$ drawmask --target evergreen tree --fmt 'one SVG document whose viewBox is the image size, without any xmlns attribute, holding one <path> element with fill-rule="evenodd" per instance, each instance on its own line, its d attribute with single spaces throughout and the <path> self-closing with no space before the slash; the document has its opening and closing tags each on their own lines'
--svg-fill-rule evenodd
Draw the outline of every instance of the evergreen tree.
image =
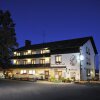
<svg viewBox="0 0 100 100">
<path fill-rule="evenodd" d="M 17 48 L 18 46 L 18 44 L 16 40 L 15 25 L 11 17 L 11 13 L 10 15 L 9 11 L 2 12 L 4 11 L 0 10 L 0 66 L 2 66 L 4 68 L 10 67 L 9 66 L 11 63 L 10 58 L 12 55 L 13 50 Z"/>
</svg>

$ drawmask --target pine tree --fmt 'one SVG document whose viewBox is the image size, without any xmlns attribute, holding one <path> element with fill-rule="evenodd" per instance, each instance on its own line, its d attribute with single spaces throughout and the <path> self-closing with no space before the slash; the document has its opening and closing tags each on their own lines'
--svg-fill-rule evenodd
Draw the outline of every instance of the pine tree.
<svg viewBox="0 0 100 100">
<path fill-rule="evenodd" d="M 2 12 L 4 11 L 0 10 L 0 66 L 2 66 L 4 68 L 10 67 L 9 66 L 11 63 L 10 58 L 12 55 L 13 50 L 17 48 L 18 46 L 18 42 L 17 44 L 15 29 L 15 25 L 11 17 L 11 15 L 9 11 Z"/>
</svg>

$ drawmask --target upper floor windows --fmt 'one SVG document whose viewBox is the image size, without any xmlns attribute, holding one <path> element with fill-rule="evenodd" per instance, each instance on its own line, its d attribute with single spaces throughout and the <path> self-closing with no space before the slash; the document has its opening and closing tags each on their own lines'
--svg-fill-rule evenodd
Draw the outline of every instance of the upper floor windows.
<svg viewBox="0 0 100 100">
<path fill-rule="evenodd" d="M 21 53 L 17 52 L 12 53 L 15 55 L 13 56 L 20 56 L 20 54 Z"/>
<path fill-rule="evenodd" d="M 18 52 L 14 52 L 14 56 L 27 55 L 37 54 L 41 54 L 50 53 L 50 50 L 48 48 L 44 48 L 44 49 L 30 50 L 29 50 Z"/>
<path fill-rule="evenodd" d="M 20 64 L 20 60 L 13 60 L 13 64 L 17 64 L 16 65 Z"/>
<path fill-rule="evenodd" d="M 45 64 L 45 59 L 40 59 L 40 64 Z"/>
<path fill-rule="evenodd" d="M 26 50 L 23 54 L 26 55 L 28 54 Z"/>
<path fill-rule="evenodd" d="M 41 50 L 41 54 L 50 53 L 50 50 L 47 48 L 45 48 Z"/>
<path fill-rule="evenodd" d="M 23 60 L 23 64 L 28 64 L 27 61 L 28 60 Z"/>
<path fill-rule="evenodd" d="M 31 64 L 36 64 L 36 60 L 34 59 L 32 59 L 31 62 Z"/>
<path fill-rule="evenodd" d="M 62 61 L 62 56 L 61 55 L 57 55 L 56 57 L 55 55 L 55 63 L 60 64 Z"/>
</svg>

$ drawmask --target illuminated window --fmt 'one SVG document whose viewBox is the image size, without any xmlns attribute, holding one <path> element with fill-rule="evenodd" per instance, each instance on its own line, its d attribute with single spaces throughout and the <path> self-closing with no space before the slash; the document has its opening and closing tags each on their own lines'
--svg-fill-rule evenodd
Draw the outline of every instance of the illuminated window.
<svg viewBox="0 0 100 100">
<path fill-rule="evenodd" d="M 57 55 L 56 57 L 55 55 L 55 63 L 60 64 L 62 60 L 62 56 L 61 55 Z"/>
<path fill-rule="evenodd" d="M 32 54 L 36 54 L 36 51 L 32 50 L 31 53 Z"/>
<path fill-rule="evenodd" d="M 50 49 L 49 51 L 48 48 L 45 48 L 41 50 L 41 54 L 48 53 L 50 53 Z"/>
<path fill-rule="evenodd" d="M 36 64 L 36 60 L 34 59 L 32 59 L 31 62 L 31 64 Z"/>
<path fill-rule="evenodd" d="M 28 55 L 28 52 L 26 51 L 25 50 L 24 55 Z"/>
<path fill-rule="evenodd" d="M 20 53 L 18 52 L 17 51 L 16 56 L 20 56 Z"/>
<path fill-rule="evenodd" d="M 14 64 L 18 65 L 19 63 L 20 65 L 20 61 L 18 60 L 16 60 Z"/>
<path fill-rule="evenodd" d="M 27 64 L 27 60 L 23 60 L 23 64 Z"/>
<path fill-rule="evenodd" d="M 40 59 L 40 64 L 45 64 L 45 59 Z"/>
<path fill-rule="evenodd" d="M 35 70 L 29 70 L 29 74 L 35 74 Z"/>
<path fill-rule="evenodd" d="M 30 54 L 31 54 L 31 50 L 28 50 L 27 53 Z"/>
<path fill-rule="evenodd" d="M 26 70 L 21 70 L 20 74 L 21 73 L 22 74 L 26 74 L 27 73 Z"/>
</svg>

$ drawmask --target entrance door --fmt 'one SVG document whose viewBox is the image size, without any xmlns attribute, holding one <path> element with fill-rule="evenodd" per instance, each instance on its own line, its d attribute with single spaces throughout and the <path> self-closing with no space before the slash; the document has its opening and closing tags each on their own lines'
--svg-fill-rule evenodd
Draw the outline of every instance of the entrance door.
<svg viewBox="0 0 100 100">
<path fill-rule="evenodd" d="M 45 79 L 48 79 L 49 77 L 49 71 L 45 71 Z"/>
<path fill-rule="evenodd" d="M 58 71 L 58 78 L 61 79 L 62 75 L 62 71 Z"/>
</svg>

